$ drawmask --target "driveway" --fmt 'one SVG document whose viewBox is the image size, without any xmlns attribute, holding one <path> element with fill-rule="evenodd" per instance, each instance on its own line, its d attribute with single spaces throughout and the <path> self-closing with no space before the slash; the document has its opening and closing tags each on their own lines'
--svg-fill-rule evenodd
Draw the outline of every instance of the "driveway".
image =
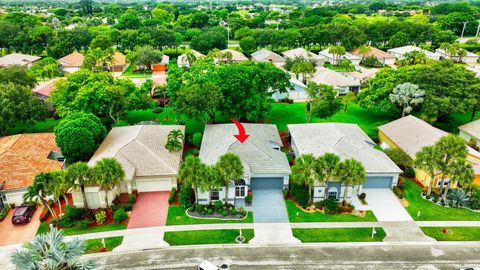
<svg viewBox="0 0 480 270">
<path fill-rule="evenodd" d="M 31 240 L 36 234 L 38 228 L 40 224 L 39 218 L 43 210 L 43 207 L 38 207 L 31 220 L 28 224 L 20 225 L 12 225 L 11 221 L 14 211 L 13 209 L 11 210 L 2 222 L 0 222 L 0 246 L 10 245 L 15 244 L 23 243 Z"/>
<path fill-rule="evenodd" d="M 365 208 L 373 211 L 379 222 L 380 221 L 413 221 L 412 217 L 408 213 L 393 192 L 389 189 L 363 189 L 363 192 L 366 193 L 366 200 L 368 204 Z"/>
<path fill-rule="evenodd" d="M 289 223 L 287 211 L 285 203 L 281 189 L 253 189 L 253 197 L 252 208 L 254 216 L 254 223 Z"/>
<path fill-rule="evenodd" d="M 171 193 L 167 191 L 161 192 L 149 192 L 139 193 L 130 218 L 128 226 L 128 229 L 150 227 L 161 226 L 165 226 L 167 218 L 169 205 L 168 201 L 169 193 Z"/>
</svg>

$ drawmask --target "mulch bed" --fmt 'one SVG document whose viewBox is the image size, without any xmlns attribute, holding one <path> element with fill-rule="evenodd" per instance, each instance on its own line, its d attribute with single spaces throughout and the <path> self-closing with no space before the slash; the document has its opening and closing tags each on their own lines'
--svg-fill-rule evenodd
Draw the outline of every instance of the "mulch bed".
<svg viewBox="0 0 480 270">
<path fill-rule="evenodd" d="M 191 211 L 187 210 L 187 215 L 191 216 L 191 217 L 207 219 L 216 219 L 235 220 L 241 220 L 247 217 L 239 213 L 237 215 L 233 215 L 229 214 L 225 216 L 221 214 L 215 212 L 212 214 L 203 215 L 200 213 L 195 211 L 193 212 L 189 212 Z"/>
</svg>

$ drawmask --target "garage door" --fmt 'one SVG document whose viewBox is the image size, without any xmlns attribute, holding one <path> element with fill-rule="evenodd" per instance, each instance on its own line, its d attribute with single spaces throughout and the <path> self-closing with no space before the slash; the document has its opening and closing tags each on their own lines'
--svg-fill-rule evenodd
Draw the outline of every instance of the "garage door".
<svg viewBox="0 0 480 270">
<path fill-rule="evenodd" d="M 282 177 L 270 178 L 263 178 L 259 177 L 257 178 L 251 178 L 250 183 L 252 189 L 283 189 L 283 179 Z"/>
<path fill-rule="evenodd" d="M 363 188 L 391 188 L 393 177 L 367 177 L 367 178 L 364 184 L 363 183 Z"/>
<path fill-rule="evenodd" d="M 6 201 L 10 204 L 21 205 L 23 202 L 23 197 L 24 193 L 12 193 L 10 194 L 6 194 Z"/>
<path fill-rule="evenodd" d="M 170 191 L 172 187 L 169 179 L 167 180 L 160 180 L 136 181 L 137 186 L 137 190 L 140 192 L 147 192 L 166 191 Z"/>
</svg>

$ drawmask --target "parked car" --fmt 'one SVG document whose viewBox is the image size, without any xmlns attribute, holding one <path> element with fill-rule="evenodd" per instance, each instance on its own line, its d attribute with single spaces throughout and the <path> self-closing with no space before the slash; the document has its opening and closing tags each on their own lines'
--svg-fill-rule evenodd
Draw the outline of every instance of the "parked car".
<svg viewBox="0 0 480 270">
<path fill-rule="evenodd" d="M 210 262 L 206 260 L 202 262 L 197 268 L 199 270 L 219 270 L 221 269 L 217 267 L 217 266 Z"/>
<path fill-rule="evenodd" d="M 37 208 L 37 206 L 33 204 L 24 204 L 26 205 L 22 205 L 15 208 L 15 211 L 12 218 L 12 224 L 16 225 L 21 224 L 25 224 L 30 222 L 31 218 L 35 212 Z"/>
</svg>

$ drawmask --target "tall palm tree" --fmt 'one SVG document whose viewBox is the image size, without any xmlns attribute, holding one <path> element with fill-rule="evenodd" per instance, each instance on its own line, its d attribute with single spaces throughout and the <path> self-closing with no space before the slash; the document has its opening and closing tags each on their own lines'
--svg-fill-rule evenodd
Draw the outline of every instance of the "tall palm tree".
<svg viewBox="0 0 480 270">
<path fill-rule="evenodd" d="M 220 179 L 220 172 L 219 172 L 217 167 L 215 166 L 208 166 L 206 165 L 204 170 L 201 172 L 203 176 L 203 180 L 200 185 L 199 187 L 202 192 L 204 192 L 208 191 L 209 193 L 209 198 L 211 198 L 211 193 L 213 189 L 217 189 L 221 187 L 223 184 L 221 180 Z"/>
<path fill-rule="evenodd" d="M 340 161 L 340 157 L 337 155 L 333 153 L 325 153 L 324 155 L 319 157 L 317 160 L 317 168 L 316 170 L 318 174 L 319 182 L 321 182 L 325 183 L 329 181 L 335 175 L 336 169 Z"/>
<path fill-rule="evenodd" d="M 107 208 L 109 208 L 108 195 L 109 191 L 113 189 L 117 185 L 121 183 L 124 179 L 125 173 L 120 163 L 116 159 L 112 158 L 104 158 L 99 160 L 93 168 L 93 178 L 97 184 L 99 184 L 102 189 L 105 193 L 105 204 Z"/>
<path fill-rule="evenodd" d="M 184 54 L 184 57 L 182 59 L 182 63 L 184 64 L 188 64 L 188 66 L 189 66 L 193 65 L 196 61 L 197 59 L 197 55 L 194 50 L 190 49 L 187 49 Z"/>
<path fill-rule="evenodd" d="M 70 179 L 69 182 L 73 184 L 72 188 L 80 188 L 82 195 L 85 210 L 88 209 L 88 203 L 86 197 L 85 190 L 85 186 L 95 183 L 92 179 L 92 171 L 90 167 L 84 162 L 78 162 L 69 166 L 66 172 L 65 178 Z"/>
<path fill-rule="evenodd" d="M 414 163 L 417 167 L 423 170 L 430 176 L 431 180 L 428 187 L 427 195 L 430 195 L 433 188 L 435 173 L 438 170 L 437 163 L 442 158 L 442 154 L 436 146 L 425 146 L 420 151 L 416 153 L 416 157 Z"/>
<path fill-rule="evenodd" d="M 424 102 L 425 91 L 419 89 L 417 85 L 408 82 L 406 83 L 400 84 L 395 87 L 389 97 L 392 103 L 396 103 L 400 105 L 402 109 L 402 117 L 411 112 L 414 105 L 418 105 Z"/>
<path fill-rule="evenodd" d="M 181 150 L 182 148 L 184 138 L 183 135 L 182 131 L 178 129 L 176 129 L 170 131 L 167 137 L 167 143 L 165 147 L 171 152 L 177 152 Z"/>
<path fill-rule="evenodd" d="M 11 261 L 17 269 L 28 270 L 44 269 L 53 270 L 87 270 L 96 269 L 95 261 L 89 260 L 83 261 L 79 260 L 85 251 L 86 245 L 84 241 L 77 238 L 70 241 L 65 241 L 63 232 L 53 227 L 49 232 L 35 236 L 32 241 L 26 243 L 24 247 L 13 252 L 11 256 Z"/>
<path fill-rule="evenodd" d="M 236 154 L 230 153 L 226 153 L 220 157 L 215 166 L 216 166 L 217 170 L 219 174 L 219 181 L 226 187 L 225 204 L 228 204 L 229 185 L 232 180 L 234 181 L 239 179 L 243 176 L 244 172 L 243 164 L 240 159 Z"/>
<path fill-rule="evenodd" d="M 353 159 L 348 159 L 339 163 L 336 170 L 336 176 L 342 183 L 345 187 L 343 195 L 343 205 L 346 205 L 346 201 L 349 185 L 358 185 L 364 182 L 366 173 L 365 169 L 360 162 Z"/>
<path fill-rule="evenodd" d="M 55 211 L 51 207 L 49 203 L 49 198 L 51 194 L 48 188 L 49 182 L 53 181 L 53 177 L 52 177 L 51 173 L 41 173 L 36 175 L 32 184 L 32 185 L 27 188 L 27 192 L 23 196 L 24 201 L 35 201 L 40 200 L 41 204 L 45 206 L 49 211 L 52 216 L 55 220 L 58 220 L 58 217 Z"/>
<path fill-rule="evenodd" d="M 340 62 L 340 57 L 346 53 L 346 49 L 342 46 L 331 46 L 329 49 L 329 53 L 331 53 L 332 54 L 334 63 L 331 64 L 338 65 Z"/>
<path fill-rule="evenodd" d="M 449 135 L 441 138 L 435 145 L 441 153 L 442 157 L 437 163 L 438 168 L 442 171 L 442 175 L 440 183 L 440 192 L 443 192 L 445 177 L 446 174 L 449 170 L 449 165 L 453 159 L 466 159 L 468 154 L 467 147 L 465 141 L 461 138 L 455 135 Z"/>
<path fill-rule="evenodd" d="M 57 202 L 60 215 L 62 215 L 62 205 L 61 200 L 62 196 L 64 198 L 66 203 L 68 203 L 68 199 L 66 198 L 66 194 L 71 187 L 71 186 L 66 180 L 64 171 L 52 171 L 51 173 L 52 177 L 52 181 L 48 182 L 47 188 L 53 196 L 55 202 L 56 201 Z"/>
<path fill-rule="evenodd" d="M 308 193 L 309 197 L 308 204 L 311 205 L 312 201 L 312 195 L 313 189 L 317 181 L 319 181 L 318 166 L 318 161 L 314 156 L 310 154 L 305 154 L 307 155 L 302 155 L 296 159 L 295 164 L 292 168 L 292 175 L 291 179 L 292 183 L 300 185 L 306 185 L 310 191 Z"/>
<path fill-rule="evenodd" d="M 200 188 L 204 180 L 205 172 L 206 168 L 205 164 L 202 163 L 198 157 L 192 156 L 187 156 L 185 160 L 181 165 L 179 175 L 179 179 L 181 184 L 183 185 L 192 187 L 195 195 L 195 203 L 198 203 L 198 192 L 197 188 Z"/>
<path fill-rule="evenodd" d="M 474 178 L 474 173 L 472 165 L 468 163 L 465 159 L 461 158 L 458 159 L 454 159 L 449 162 L 446 174 L 447 173 L 450 177 L 450 180 L 442 195 L 442 201 L 446 202 L 445 201 L 448 193 L 448 191 L 451 187 L 452 183 L 455 182 L 459 183 L 462 185 L 464 185 L 472 182 Z"/>
</svg>

